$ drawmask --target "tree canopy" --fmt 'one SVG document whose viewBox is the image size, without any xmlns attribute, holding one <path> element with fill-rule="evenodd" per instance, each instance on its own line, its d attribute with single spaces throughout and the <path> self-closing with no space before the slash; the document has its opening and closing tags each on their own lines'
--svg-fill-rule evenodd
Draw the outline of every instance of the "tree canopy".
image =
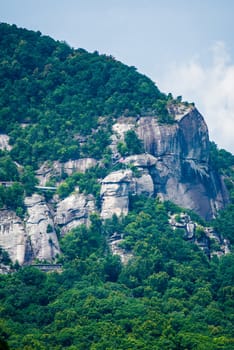
<svg viewBox="0 0 234 350">
<path fill-rule="evenodd" d="M 231 350 L 233 346 L 233 318 L 232 314 L 233 304 L 233 254 L 219 258 L 215 257 L 210 261 L 197 246 L 183 239 L 183 236 L 171 229 L 168 223 L 167 209 L 177 210 L 172 204 L 142 197 L 133 199 L 129 215 L 121 221 L 115 217 L 104 222 L 95 214 L 91 217 L 91 227 L 81 226 L 73 230 L 61 239 L 62 255 L 60 259 L 64 270 L 60 273 L 44 273 L 34 267 L 25 267 L 14 273 L 7 275 L 0 275 L 0 338 L 9 344 L 10 349 L 20 350 L 69 349 L 136 349 L 218 349 Z M 107 241 L 116 231 L 123 236 L 122 246 L 134 254 L 127 264 L 123 265 L 118 256 L 111 254 Z"/>
<path fill-rule="evenodd" d="M 95 128 L 100 134 L 98 116 L 117 117 L 121 115 L 137 115 L 152 109 L 154 104 L 159 98 L 166 101 L 166 95 L 160 92 L 154 83 L 147 77 L 137 72 L 135 67 L 126 66 L 111 56 L 101 55 L 97 52 L 89 53 L 83 49 L 73 49 L 65 43 L 56 41 L 46 36 L 42 36 L 40 32 L 35 32 L 1 23 L 0 30 L 0 131 L 8 133 L 11 137 L 11 143 L 13 147 L 11 154 L 13 158 L 23 165 L 35 165 L 41 161 L 58 159 L 63 161 L 76 158 L 83 154 L 100 158 L 100 152 L 108 143 L 108 133 L 102 133 L 102 143 L 95 154 L 94 147 L 85 150 L 80 148 L 75 136 L 79 134 L 96 137 Z"/>
</svg>

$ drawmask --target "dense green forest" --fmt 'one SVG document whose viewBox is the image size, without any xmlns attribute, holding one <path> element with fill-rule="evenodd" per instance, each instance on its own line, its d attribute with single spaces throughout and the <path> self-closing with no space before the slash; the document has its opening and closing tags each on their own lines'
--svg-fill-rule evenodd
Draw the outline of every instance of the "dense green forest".
<svg viewBox="0 0 234 350">
<path fill-rule="evenodd" d="M 212 350 L 219 349 L 232 350 L 234 345 L 233 332 L 233 254 L 219 258 L 215 257 L 210 261 L 196 245 L 184 240 L 180 232 L 173 231 L 168 224 L 168 210 L 176 212 L 177 208 L 170 203 L 161 203 L 153 199 L 135 198 L 131 204 L 131 213 L 121 222 L 116 217 L 103 223 L 97 215 L 93 215 L 91 228 L 83 226 L 76 228 L 62 239 L 61 244 L 63 253 L 59 260 L 63 265 L 63 272 L 46 274 L 33 267 L 26 267 L 13 274 L 0 276 L 1 320 L 1 335 L 8 343 L 11 349 L 19 350 L 70 349 L 196 349 Z M 134 253 L 134 258 L 129 261 L 127 265 L 122 265 L 118 256 L 111 255 L 106 241 L 116 230 L 124 235 L 123 246 Z"/>
<path fill-rule="evenodd" d="M 23 350 L 131 350 L 178 350 L 232 350 L 234 346 L 234 317 L 233 312 L 234 288 L 233 257 L 234 229 L 234 155 L 224 150 L 219 150 L 215 143 L 210 142 L 210 166 L 224 177 L 230 196 L 230 204 L 210 223 L 220 235 L 228 239 L 231 244 L 231 253 L 221 257 L 209 257 L 196 245 L 185 239 L 183 231 L 172 229 L 168 222 L 168 213 L 177 214 L 182 210 L 170 202 L 161 202 L 157 199 L 141 197 L 131 197 L 129 214 L 124 218 L 114 217 L 103 222 L 97 214 L 92 214 L 90 227 L 79 226 L 60 239 L 62 253 L 58 260 L 62 267 L 62 272 L 45 273 L 34 267 L 19 267 L 16 263 L 12 273 L 0 276 L 0 349 Z M 76 49 L 35 32 L 0 23 L 0 132 L 10 135 L 11 150 L 0 151 L 0 181 L 13 182 L 9 187 L 0 186 L 0 208 L 14 209 L 21 218 L 25 214 L 24 197 L 33 193 L 37 182 L 34 171 L 45 161 L 76 159 L 88 156 L 103 160 L 103 167 L 95 166 L 82 174 L 77 172 L 65 179 L 56 192 L 62 199 L 72 192 L 78 183 L 81 192 L 91 193 L 98 199 L 101 184 L 96 179 L 106 176 L 111 169 L 110 152 L 108 148 L 111 128 L 114 119 L 120 116 L 134 116 L 152 113 L 161 123 L 173 123 L 173 119 L 168 113 L 166 107 L 172 100 L 171 95 L 162 94 L 150 79 L 111 57 Z M 126 133 L 125 142 L 119 145 L 120 155 L 142 153 L 142 145 L 132 131 Z M 122 238 L 121 247 L 132 257 L 125 265 L 118 256 L 111 254 L 108 242 L 117 232 Z M 0 248 L 0 263 L 11 264 L 8 254 Z M 78 143 L 81 138 L 85 143 Z"/>
</svg>

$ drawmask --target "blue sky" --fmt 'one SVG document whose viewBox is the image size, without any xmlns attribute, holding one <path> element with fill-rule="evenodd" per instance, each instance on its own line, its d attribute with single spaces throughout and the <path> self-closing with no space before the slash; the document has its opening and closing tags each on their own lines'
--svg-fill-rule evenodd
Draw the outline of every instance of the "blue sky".
<svg viewBox="0 0 234 350">
<path fill-rule="evenodd" d="M 124 63 L 137 68 L 139 72 L 143 73 L 150 77 L 163 92 L 172 92 L 174 96 L 181 95 L 186 100 L 195 102 L 198 108 L 203 115 L 208 125 L 211 139 L 217 143 L 220 148 L 224 148 L 234 153 L 234 42 L 233 38 L 234 30 L 234 1 L 229 0 L 64 0 L 0 0 L 0 21 L 15 24 L 21 27 L 40 31 L 58 40 L 65 41 L 74 48 L 82 47 L 91 52 L 96 50 L 102 53 L 110 54 Z"/>
</svg>

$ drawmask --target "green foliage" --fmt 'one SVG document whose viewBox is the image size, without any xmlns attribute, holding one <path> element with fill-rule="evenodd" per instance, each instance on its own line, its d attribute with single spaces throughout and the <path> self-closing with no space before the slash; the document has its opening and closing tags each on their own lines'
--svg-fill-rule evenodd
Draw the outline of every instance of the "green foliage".
<svg viewBox="0 0 234 350">
<path fill-rule="evenodd" d="M 168 109 L 168 101 L 164 99 L 158 99 L 157 102 L 154 103 L 153 107 L 155 110 L 156 115 L 159 122 L 163 124 L 170 124 L 174 123 L 174 118 L 169 114 Z"/>
<path fill-rule="evenodd" d="M 9 265 L 11 262 L 11 260 L 7 251 L 5 251 L 1 246 L 0 248 L 0 264 Z"/>
<path fill-rule="evenodd" d="M 29 196 L 30 195 L 35 191 L 35 187 L 38 183 L 38 179 L 36 178 L 32 167 L 30 166 L 25 166 L 22 171 L 20 176 L 20 180 L 23 186 L 24 186 L 25 194 Z"/>
<path fill-rule="evenodd" d="M 183 234 L 178 230 L 173 231 L 168 223 L 168 213 L 179 214 L 183 210 L 172 203 L 142 196 L 131 196 L 129 205 L 130 211 L 126 217 L 119 219 L 115 216 L 103 222 L 97 214 L 92 214 L 90 227 L 79 226 L 60 239 L 62 254 L 58 259 L 64 265 L 61 273 L 44 273 L 34 267 L 17 268 L 17 272 L 0 276 L 0 345 L 16 350 L 109 349 L 156 349 L 195 349 L 229 350 L 233 348 L 233 253 L 209 260 L 197 246 L 183 239 Z M 96 53 L 91 54 L 82 49 L 74 50 L 64 43 L 60 43 L 38 33 L 0 23 L 0 131 L 10 133 L 12 147 L 11 152 L 0 152 L 0 181 L 9 182 L 7 187 L 0 184 L 0 207 L 16 210 L 19 215 L 23 215 L 23 196 L 32 194 L 37 183 L 33 172 L 41 162 L 57 160 L 64 161 L 88 156 L 103 160 L 102 165 L 91 168 L 84 173 L 75 173 L 65 179 L 58 189 L 59 197 L 64 198 L 78 187 L 81 192 L 99 197 L 100 186 L 99 179 L 104 177 L 111 168 L 111 154 L 108 148 L 111 124 L 120 115 L 135 115 L 156 110 L 160 123 L 173 123 L 167 109 L 170 103 L 181 103 L 181 97 L 172 102 L 172 96 L 165 97 L 149 79 L 112 58 Z M 233 156 L 211 144 L 210 164 L 214 171 L 220 171 L 225 175 L 229 191 L 233 192 Z M 233 202 L 212 222 L 218 233 L 233 242 Z M 125 134 L 125 141 L 117 146 L 122 155 L 142 153 L 142 145 L 136 134 L 130 131 Z M 120 257 L 112 254 L 107 243 L 115 235 L 121 238 L 119 245 L 133 255 L 126 265 L 121 263 Z M 0 252 L 0 263 L 10 264 L 9 257 L 1 247 Z M 197 239 L 203 239 L 203 227 L 198 227 L 196 231 Z M 189 212 L 191 217 L 204 226 L 197 216 Z M 49 224 L 47 228 L 48 238 L 53 229 Z M 23 170 L 16 165 L 15 160 L 25 166 Z"/>
<path fill-rule="evenodd" d="M 93 194 L 96 199 L 98 200 L 101 186 L 97 179 L 104 177 L 106 173 L 106 169 L 98 166 L 94 167 L 92 167 L 88 169 L 85 173 L 79 173 L 77 172 L 72 174 L 72 175 L 65 179 L 66 180 L 62 183 L 61 183 L 57 190 L 57 192 L 60 198 L 64 199 L 65 198 L 74 191 L 76 186 L 78 186 L 80 192 L 84 192 L 86 194 Z"/>
<path fill-rule="evenodd" d="M 19 173 L 16 165 L 12 160 L 10 156 L 5 152 L 0 151 L 0 180 L 1 182 L 12 181 L 18 181 L 19 179 Z"/>
<path fill-rule="evenodd" d="M 213 220 L 212 224 L 219 234 L 220 233 L 224 237 L 228 239 L 229 239 L 232 244 L 234 243 L 234 219 L 233 215 L 234 209 L 234 204 L 230 204 L 223 210 L 219 212 L 217 218 L 214 220 Z"/>
<path fill-rule="evenodd" d="M 6 341 L 2 339 L 0 339 L 0 349 L 3 350 L 9 350 L 9 349 L 8 345 Z"/>
<path fill-rule="evenodd" d="M 233 321 L 232 317 L 233 299 L 233 254 L 209 261 L 202 252 L 194 245 L 183 240 L 182 236 L 171 230 L 168 224 L 167 211 L 169 206 L 173 214 L 179 210 L 169 202 L 163 203 L 154 199 L 142 197 L 131 198 L 131 211 L 125 219 L 112 218 L 103 223 L 97 214 L 92 215 L 90 227 L 81 226 L 73 230 L 61 239 L 63 272 L 45 274 L 33 267 L 24 267 L 16 273 L 0 276 L 0 337 L 6 341 L 12 349 L 49 349 L 53 350 L 72 349 L 192 349 L 217 349 L 231 350 L 233 343 Z M 126 265 L 122 265 L 119 257 L 111 254 L 106 239 L 115 233 L 121 235 L 124 242 L 135 255 Z"/>
<path fill-rule="evenodd" d="M 219 150 L 214 142 L 210 142 L 210 164 L 213 169 L 221 171 L 225 174 L 225 173 L 229 174 L 233 171 L 232 167 L 234 166 L 234 157 L 231 153 L 226 151 L 227 150 L 221 149 Z"/>
<path fill-rule="evenodd" d="M 231 153 L 224 150 L 223 149 L 219 150 L 214 142 L 210 142 L 210 164 L 213 169 L 224 175 L 225 183 L 229 192 L 230 198 L 230 202 L 225 209 L 219 212 L 216 219 L 212 221 L 212 224 L 219 234 L 228 239 L 233 246 L 234 240 L 234 218 L 233 214 L 234 208 L 234 157 Z"/>
<path fill-rule="evenodd" d="M 144 148 L 142 144 L 142 142 L 138 137 L 135 131 L 134 130 L 130 130 L 126 132 L 124 136 L 124 142 L 119 142 L 117 146 L 118 152 L 123 156 L 127 156 L 135 154 L 139 154 L 144 152 Z"/>
<path fill-rule="evenodd" d="M 198 241 L 203 239 L 205 237 L 205 233 L 203 227 L 199 226 L 197 226 L 195 232 L 196 239 L 198 240 Z"/>
<path fill-rule="evenodd" d="M 49 233 L 53 232 L 53 227 L 49 224 L 48 223 L 46 232 Z"/>
<path fill-rule="evenodd" d="M 20 179 L 20 175 L 17 167 L 7 152 L 0 151 L 0 208 L 5 208 L 14 210 L 18 209 L 18 213 L 23 212 L 24 205 L 23 201 L 24 195 L 24 188 L 22 184 L 18 182 Z"/>
<path fill-rule="evenodd" d="M 24 209 L 24 190 L 23 186 L 19 183 L 15 182 L 11 185 L 6 187 L 2 185 L 0 185 L 0 207 L 9 209 L 16 210 L 20 208 Z"/>
<path fill-rule="evenodd" d="M 84 157 L 92 157 L 96 159 L 101 159 L 103 155 L 107 152 L 108 152 L 107 148 L 110 142 L 109 138 L 110 134 L 107 129 L 103 128 L 101 128 L 94 132 L 93 134 L 83 146 L 82 145 L 81 151 L 81 155 Z"/>
<path fill-rule="evenodd" d="M 120 141 L 117 145 L 117 149 L 121 156 L 126 156 L 128 153 L 127 146 L 125 142 Z"/>
<path fill-rule="evenodd" d="M 72 49 L 67 44 L 58 42 L 37 32 L 30 31 L 0 23 L 0 81 L 0 131 L 8 133 L 11 137 L 12 150 L 10 155 L 22 165 L 30 165 L 35 167 L 41 162 L 48 160 L 55 160 L 66 161 L 70 159 L 77 159 L 82 153 L 99 159 L 108 141 L 108 133 L 99 130 L 99 116 L 109 116 L 107 124 L 115 117 L 122 115 L 137 115 L 143 111 L 151 110 L 154 103 L 159 99 L 163 101 L 167 97 L 160 92 L 153 82 L 145 76 L 138 73 L 134 67 L 129 67 L 109 56 L 100 55 L 96 52 L 90 53 L 82 49 Z M 77 135 L 86 135 L 86 143 L 81 150 Z"/>
<path fill-rule="evenodd" d="M 142 142 L 138 137 L 134 130 L 130 130 L 125 133 L 125 141 L 127 149 L 127 151 L 128 155 L 139 154 L 144 152 L 144 148 L 143 147 Z"/>
</svg>

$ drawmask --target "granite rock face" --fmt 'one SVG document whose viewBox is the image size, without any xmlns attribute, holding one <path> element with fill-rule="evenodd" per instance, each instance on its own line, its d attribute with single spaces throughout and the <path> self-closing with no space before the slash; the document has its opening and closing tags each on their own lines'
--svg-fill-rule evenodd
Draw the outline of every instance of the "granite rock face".
<svg viewBox="0 0 234 350">
<path fill-rule="evenodd" d="M 42 195 L 34 194 L 30 197 L 26 197 L 25 202 L 28 214 L 26 219 L 23 222 L 13 211 L 3 210 L 0 213 L 0 246 L 7 251 L 13 263 L 17 261 L 20 265 L 33 263 L 35 260 L 51 262 L 55 260 L 57 255 L 61 253 L 57 236 L 56 229 L 60 229 L 62 236 L 73 228 L 82 224 L 89 225 L 89 215 L 95 211 L 95 203 L 92 196 L 84 196 L 83 194 L 75 193 L 63 200 L 58 202 L 55 209 L 48 205 Z"/>
<path fill-rule="evenodd" d="M 52 261 L 56 255 L 60 253 L 60 250 L 51 214 L 49 209 L 42 196 L 35 194 L 31 197 L 28 197 L 24 200 L 27 207 L 28 215 L 24 222 L 13 212 L 7 210 L 1 211 L 0 220 L 0 246 L 4 248 L 8 253 L 12 261 L 14 262 L 18 261 L 20 265 L 25 264 L 29 264 L 36 259 L 43 260 Z"/>
<path fill-rule="evenodd" d="M 56 210 L 54 217 L 54 223 L 60 227 L 61 233 L 63 235 L 70 231 L 72 229 L 82 224 L 87 225 L 89 224 L 89 217 L 91 213 L 95 212 L 95 201 L 92 195 L 85 196 L 84 194 L 75 192 L 68 197 L 63 200 L 58 202 Z"/>
<path fill-rule="evenodd" d="M 130 186 L 132 182 L 132 171 L 128 170 L 121 170 L 119 171 L 113 172 L 103 179 L 102 184 L 101 192 L 102 204 L 101 217 L 104 219 L 111 218 L 113 214 L 116 214 L 117 216 L 126 215 L 128 214 L 129 198 Z"/>
<path fill-rule="evenodd" d="M 52 261 L 60 251 L 59 245 L 57 237 L 54 226 L 52 214 L 48 206 L 41 195 L 35 194 L 31 197 L 28 197 L 24 200 L 27 207 L 28 215 L 25 225 L 26 241 L 24 263 L 30 263 L 36 259 L 41 260 Z"/>
<path fill-rule="evenodd" d="M 21 264 L 23 264 L 25 255 L 25 248 L 26 236 L 24 222 L 18 217 L 16 215 L 14 211 L 4 210 L 0 210 L 0 246 L 6 251 L 7 251 L 12 261 L 17 261 Z"/>
<path fill-rule="evenodd" d="M 52 178 L 60 178 L 65 174 L 69 176 L 70 175 L 75 172 L 78 172 L 83 173 L 88 169 L 94 166 L 98 163 L 95 159 L 91 158 L 82 158 L 80 159 L 74 160 L 70 160 L 66 162 L 63 163 L 56 161 L 51 164 L 45 163 L 37 170 L 37 177 L 39 181 L 39 185 L 42 186 L 46 186 L 46 182 L 50 180 Z"/>
<path fill-rule="evenodd" d="M 152 177 L 150 173 L 151 168 L 155 166 L 157 161 L 157 159 L 151 155 L 149 154 L 138 154 L 140 155 L 135 155 L 127 157 L 124 159 L 123 163 L 127 165 L 128 166 L 132 167 L 136 170 L 135 175 L 133 170 L 132 175 L 133 173 L 132 180 L 132 185 L 130 189 L 131 193 L 135 195 L 145 195 L 151 197 L 154 195 L 154 185 Z"/>
<path fill-rule="evenodd" d="M 34 193 L 31 197 L 25 197 L 25 204 L 27 211 L 27 216 L 23 222 L 13 211 L 5 210 L 0 211 L 0 246 L 7 251 L 12 261 L 14 262 L 18 261 L 19 265 L 30 264 L 36 260 L 51 262 L 55 260 L 57 255 L 61 253 L 56 232 L 57 228 L 63 235 L 72 229 L 82 224 L 89 225 L 89 215 L 96 211 L 95 206 L 95 199 L 91 196 L 85 196 L 81 193 L 75 192 L 62 201 L 55 197 L 54 206 L 50 205 L 45 201 L 45 196 Z M 73 160 L 63 163 L 55 162 L 49 165 L 45 163 L 37 172 L 37 176 L 39 181 L 40 186 L 46 186 L 46 182 L 54 177 L 61 177 L 62 172 L 70 176 L 73 172 L 84 172 L 89 168 L 96 165 L 97 161 L 91 158 L 85 158 L 83 159 Z M 6 138 L 2 136 L 0 146 L 2 145 Z"/>
<path fill-rule="evenodd" d="M 170 112 L 174 115 L 176 122 L 172 124 L 159 124 L 156 118 L 152 116 L 137 118 L 131 118 L 119 119 L 117 123 L 113 126 L 114 134 L 112 141 L 112 150 L 118 160 L 117 142 L 124 140 L 124 133 L 131 128 L 135 131 L 142 142 L 144 146 L 145 154 L 128 157 L 121 161 L 126 164 L 130 164 L 139 170 L 140 176 L 135 178 L 133 176 L 125 186 L 124 200 L 120 201 L 119 191 L 121 193 L 123 187 L 123 183 L 122 179 L 115 181 L 113 186 L 111 174 L 103 180 L 102 191 L 102 215 L 104 218 L 113 214 L 127 213 L 126 205 L 128 201 L 127 193 L 144 194 L 157 196 L 163 200 L 169 200 L 180 206 L 193 210 L 206 219 L 212 219 L 219 209 L 223 208 L 227 200 L 224 185 L 221 178 L 210 170 L 209 163 L 209 139 L 207 126 L 203 118 L 196 108 L 183 106 L 181 108 L 175 107 Z M 106 189 L 112 185 L 111 196 Z M 114 208 L 116 198 L 117 200 L 116 209 Z"/>
<path fill-rule="evenodd" d="M 228 198 L 222 178 L 211 170 L 209 164 L 209 139 L 207 127 L 202 116 L 194 107 L 181 104 L 171 107 L 170 112 L 175 118 L 174 124 L 160 124 L 154 116 L 134 117 L 119 117 L 113 126 L 110 146 L 113 157 L 113 165 L 122 165 L 122 170 L 114 171 L 101 180 L 101 205 L 100 214 L 103 219 L 111 218 L 113 214 L 124 216 L 128 214 L 130 197 L 136 195 L 144 195 L 172 201 L 182 207 L 193 210 L 206 219 L 211 219 L 226 203 Z M 25 203 L 28 215 L 23 222 L 13 211 L 0 210 L 0 244 L 9 254 L 12 261 L 17 261 L 21 264 L 29 264 L 36 260 L 53 261 L 60 252 L 56 231 L 60 230 L 61 235 L 64 235 L 72 229 L 82 224 L 89 225 L 89 215 L 97 210 L 94 198 L 90 195 L 86 196 L 77 190 L 62 201 L 55 195 L 49 205 L 43 195 L 35 194 L 25 199 Z M 96 165 L 97 161 L 91 158 L 72 160 L 63 164 L 56 162 L 50 165 L 45 164 L 38 170 L 37 175 L 41 186 L 45 186 L 47 181 L 53 178 L 63 179 L 62 173 L 70 175 L 75 171 L 84 172 L 89 168 Z M 124 142 L 124 134 L 130 130 L 134 130 L 144 146 L 144 153 L 122 157 L 118 152 L 118 142 Z M 7 138 L 3 135 L 0 139 L 0 148 L 7 148 Z M 186 227 L 188 237 L 192 238 L 194 226 L 189 224 Z"/>
</svg>

